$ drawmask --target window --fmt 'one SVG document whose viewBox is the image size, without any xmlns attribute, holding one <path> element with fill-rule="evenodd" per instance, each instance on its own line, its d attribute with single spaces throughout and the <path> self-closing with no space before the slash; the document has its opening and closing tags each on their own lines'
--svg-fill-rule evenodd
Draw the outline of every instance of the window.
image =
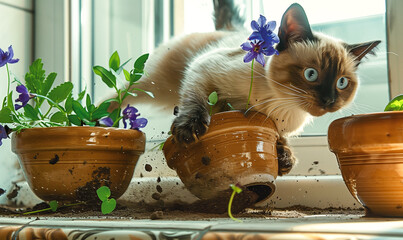
<svg viewBox="0 0 403 240">
<path fill-rule="evenodd" d="M 76 0 L 61 2 L 49 0 L 35 1 L 35 46 L 26 52 L 29 56 L 35 48 L 35 57 L 43 57 L 47 71 L 59 71 L 58 81 L 72 81 L 82 87 L 76 92 L 85 88 L 99 101 L 108 94 L 108 89 L 102 84 L 97 84 L 98 80 L 92 72 L 92 65 L 107 65 L 110 54 L 117 49 L 123 61 L 146 52 L 152 52 L 156 45 L 172 37 L 187 33 L 213 31 L 212 10 L 212 0 L 98 0 L 86 1 Z M 389 98 L 389 84 L 386 59 L 395 61 L 389 63 L 394 77 L 390 79 L 393 92 L 397 94 L 400 87 L 398 61 L 399 48 L 395 42 L 394 55 L 387 55 L 386 25 L 386 9 L 388 14 L 403 8 L 398 0 L 387 0 L 388 9 L 385 8 L 385 0 L 364 1 L 325 1 L 303 0 L 298 1 L 244 0 L 236 0 L 237 4 L 244 13 L 246 26 L 261 13 L 274 20 L 279 24 L 284 11 L 292 2 L 299 2 L 305 9 L 314 30 L 321 31 L 351 43 L 355 43 L 373 40 L 383 40 L 376 57 L 371 57 L 360 66 L 359 75 L 361 79 L 361 85 L 354 106 L 342 112 L 324 116 L 305 128 L 304 137 L 291 140 L 295 152 L 300 161 L 289 177 L 278 178 L 278 196 L 289 197 L 283 206 L 301 203 L 304 196 L 297 193 L 310 189 L 311 196 L 322 197 L 323 203 L 337 197 L 328 195 L 327 199 L 313 193 L 329 187 L 343 191 L 349 196 L 341 179 L 335 157 L 328 151 L 326 133 L 328 124 L 335 118 L 363 112 L 381 111 Z M 161 114 L 152 106 L 139 106 L 142 116 L 149 118 L 150 124 L 145 130 L 147 134 L 150 148 L 164 139 L 173 119 L 172 114 Z M 135 173 L 135 177 L 167 176 L 175 177 L 175 173 L 164 164 L 161 152 L 149 151 L 142 158 Z M 150 172 L 143 171 L 146 160 L 161 164 L 156 171 Z M 390 38 L 396 42 L 402 34 L 398 28 L 388 28 Z M 335 199 L 334 206 L 351 206 L 352 199 L 343 200 Z M 287 192 L 293 192 L 293 196 L 287 196 Z M 0 88 L 0 96 L 4 95 Z M 25 27 L 32 25 L 24 23 Z"/>
</svg>

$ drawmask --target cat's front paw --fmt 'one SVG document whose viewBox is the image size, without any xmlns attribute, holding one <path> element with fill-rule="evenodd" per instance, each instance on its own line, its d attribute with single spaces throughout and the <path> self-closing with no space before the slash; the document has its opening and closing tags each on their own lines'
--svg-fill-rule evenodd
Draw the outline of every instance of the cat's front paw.
<svg viewBox="0 0 403 240">
<path fill-rule="evenodd" d="M 294 165 L 295 165 L 296 159 L 292 153 L 292 152 L 290 148 L 284 139 L 281 139 L 277 144 L 278 167 L 278 176 L 282 176 L 289 173 Z"/>
<path fill-rule="evenodd" d="M 199 108 L 197 109 L 193 109 L 185 112 L 181 112 L 178 117 L 174 119 L 171 131 L 173 136 L 175 137 L 175 140 L 181 143 L 190 143 L 194 142 L 203 135 L 205 134 L 208 128 L 210 117 L 207 110 Z"/>
</svg>

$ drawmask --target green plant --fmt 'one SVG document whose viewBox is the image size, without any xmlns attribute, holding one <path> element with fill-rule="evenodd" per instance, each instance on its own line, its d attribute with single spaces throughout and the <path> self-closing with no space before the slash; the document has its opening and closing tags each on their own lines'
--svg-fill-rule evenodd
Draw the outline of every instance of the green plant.
<svg viewBox="0 0 403 240">
<path fill-rule="evenodd" d="M 390 101 L 385 108 L 384 111 L 402 111 L 403 109 L 403 94 L 398 96 L 397 96 Z"/>
<path fill-rule="evenodd" d="M 218 95 L 216 91 L 213 91 L 208 97 L 208 101 L 207 101 L 210 106 L 210 116 L 212 115 L 213 107 L 218 101 Z"/>
<path fill-rule="evenodd" d="M 62 207 L 66 207 L 78 205 L 83 204 L 85 203 L 83 202 L 68 204 L 66 204 L 59 207 L 58 202 L 55 200 L 53 200 L 48 203 L 49 204 L 49 208 L 42 209 L 28 212 L 23 213 L 23 215 L 26 215 L 33 214 L 41 212 L 48 211 L 56 212 L 57 210 L 58 209 Z"/>
<path fill-rule="evenodd" d="M 0 59 L 7 59 L 0 62 L 0 67 L 6 66 L 8 79 L 7 86 L 7 94 L 3 100 L 0 112 L 0 145 L 2 144 L 1 140 L 7 137 L 13 131 L 19 131 L 24 128 L 43 127 L 66 126 L 99 126 L 118 127 L 122 119 L 125 128 L 129 122 L 131 129 L 139 129 L 145 127 L 147 123 L 147 119 L 137 117 L 140 115 L 137 109 L 129 105 L 122 111 L 122 104 L 125 98 L 129 96 L 136 96 L 135 91 L 141 91 L 154 98 L 153 93 L 134 87 L 145 73 L 144 68 L 149 55 L 145 54 L 139 57 L 134 63 L 132 68 L 129 72 L 124 68 L 130 59 L 121 65 L 119 55 L 116 50 L 111 56 L 109 60 L 109 69 L 99 66 L 94 66 L 93 70 L 109 88 L 113 88 L 117 93 L 115 98 L 108 99 L 96 106 L 93 102 L 89 94 L 86 94 L 86 90 L 80 92 L 77 96 L 73 96 L 73 91 L 74 85 L 70 82 L 65 82 L 58 85 L 54 86 L 57 74 L 53 72 L 46 75 L 41 59 L 36 59 L 31 65 L 25 76 L 25 85 L 15 77 L 12 82 L 8 64 L 18 63 L 18 59 L 13 59 L 14 53 L 10 45 L 8 53 L 0 49 Z M 14 100 L 11 88 L 12 83 L 17 83 L 16 91 L 19 95 Z M 113 101 L 117 107 L 111 112 L 107 111 Z M 85 101 L 85 105 L 81 103 Z"/>
<path fill-rule="evenodd" d="M 239 222 L 243 222 L 242 221 L 234 217 L 233 216 L 231 211 L 232 205 L 233 200 L 236 194 L 238 194 L 242 192 L 242 188 L 237 184 L 238 185 L 231 184 L 230 187 L 233 191 L 230 198 L 228 205 L 228 213 L 229 217 L 235 221 Z"/>
<path fill-rule="evenodd" d="M 110 198 L 111 194 L 109 187 L 105 186 L 103 186 L 98 189 L 97 190 L 97 194 L 99 198 L 102 202 L 101 208 L 101 212 L 104 214 L 108 214 L 112 212 L 116 207 L 116 201 L 114 198 Z"/>
</svg>

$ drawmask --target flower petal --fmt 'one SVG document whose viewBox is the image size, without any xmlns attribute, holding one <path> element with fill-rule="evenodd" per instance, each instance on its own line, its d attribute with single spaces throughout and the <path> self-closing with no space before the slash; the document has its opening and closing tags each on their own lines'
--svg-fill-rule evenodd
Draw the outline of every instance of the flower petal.
<svg viewBox="0 0 403 240">
<path fill-rule="evenodd" d="M 257 62 L 258 62 L 263 66 L 265 66 L 265 61 L 263 53 L 258 53 L 256 58 Z"/>
<path fill-rule="evenodd" d="M 8 54 L 9 52 L 8 60 L 11 60 L 14 56 L 12 45 L 11 44 L 8 48 Z"/>
<path fill-rule="evenodd" d="M 99 122 L 101 125 L 106 125 L 104 126 L 112 127 L 114 123 L 112 119 L 110 117 L 107 117 L 100 119 Z"/>
<path fill-rule="evenodd" d="M 16 90 L 18 93 L 25 94 L 29 94 L 28 89 L 23 85 L 18 85 L 16 88 Z"/>
<path fill-rule="evenodd" d="M 133 121 L 131 121 L 131 129 L 134 129 L 143 128 L 147 125 L 148 121 L 146 118 L 139 118 Z"/>
<path fill-rule="evenodd" d="M 260 27 L 264 27 L 264 26 L 266 22 L 266 17 L 265 17 L 262 15 L 261 14 L 258 20 L 258 25 L 259 23 Z"/>
<path fill-rule="evenodd" d="M 251 26 L 252 30 L 257 31 L 259 31 L 259 24 L 254 20 L 251 21 Z"/>
<path fill-rule="evenodd" d="M 252 52 L 248 52 L 244 57 L 244 59 L 243 59 L 245 63 L 252 61 L 252 59 L 254 59 L 256 57 L 257 53 L 253 51 Z"/>
<path fill-rule="evenodd" d="M 253 50 L 253 46 L 252 46 L 251 42 L 248 41 L 248 42 L 243 43 L 241 46 L 242 49 L 246 51 L 250 51 Z"/>
<path fill-rule="evenodd" d="M 276 27 L 276 21 L 269 21 L 266 26 L 266 30 L 269 31 L 274 31 Z"/>
<path fill-rule="evenodd" d="M 15 109 L 16 111 L 23 107 L 23 105 L 15 104 L 14 107 L 15 105 Z"/>
<path fill-rule="evenodd" d="M 263 41 L 263 38 L 261 34 L 259 33 L 261 32 L 253 32 L 249 37 L 248 39 L 251 41 L 254 40 Z"/>
</svg>

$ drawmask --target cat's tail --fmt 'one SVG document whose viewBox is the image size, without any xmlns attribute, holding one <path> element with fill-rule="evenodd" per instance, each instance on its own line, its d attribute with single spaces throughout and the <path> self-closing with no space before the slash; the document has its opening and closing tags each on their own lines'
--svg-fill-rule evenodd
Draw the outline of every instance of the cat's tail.
<svg viewBox="0 0 403 240">
<path fill-rule="evenodd" d="M 234 5 L 234 0 L 213 0 L 214 8 L 214 16 L 215 26 L 216 30 L 224 30 L 233 31 L 240 28 L 242 26 L 245 21 L 243 17 L 241 17 L 239 8 Z"/>
</svg>

